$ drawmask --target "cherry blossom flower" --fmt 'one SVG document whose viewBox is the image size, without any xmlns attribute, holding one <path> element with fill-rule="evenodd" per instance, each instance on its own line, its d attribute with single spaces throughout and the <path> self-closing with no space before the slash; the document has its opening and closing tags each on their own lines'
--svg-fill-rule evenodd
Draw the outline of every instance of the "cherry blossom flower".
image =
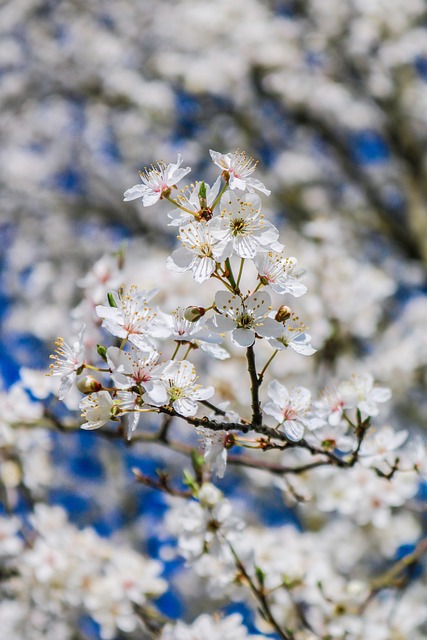
<svg viewBox="0 0 427 640">
<path fill-rule="evenodd" d="M 102 326 L 115 336 L 129 341 L 142 350 L 146 350 L 155 346 L 152 338 L 157 337 L 161 338 L 168 337 L 170 333 L 161 313 L 148 307 L 147 303 L 158 290 L 153 290 L 147 293 L 145 291 L 137 292 L 133 286 L 127 294 L 124 289 L 111 294 L 113 298 L 115 306 L 98 305 L 96 309 L 97 315 L 103 319 Z"/>
<path fill-rule="evenodd" d="M 211 397 L 215 393 L 213 387 L 203 387 L 196 383 L 197 379 L 196 371 L 194 367 L 190 362 L 184 360 L 179 362 L 171 361 L 165 366 L 162 377 L 170 404 L 180 414 L 187 417 L 193 416 L 197 413 L 198 406 L 197 402 L 201 400 L 206 400 Z M 152 400 L 151 404 L 155 406 L 161 406 L 167 403 Z"/>
<path fill-rule="evenodd" d="M 276 293 L 283 294 L 289 293 L 295 297 L 299 297 L 305 294 L 307 290 L 307 286 L 300 282 L 300 278 L 304 275 L 304 270 L 297 268 L 297 260 L 293 257 L 285 257 L 282 252 L 269 251 L 265 253 L 258 253 L 254 258 L 254 262 L 259 274 L 261 282 L 265 285 L 269 285 Z"/>
<path fill-rule="evenodd" d="M 282 331 L 279 337 L 267 338 L 268 342 L 276 349 L 283 350 L 289 347 L 296 352 L 303 355 L 309 356 L 315 353 L 316 351 L 311 344 L 311 336 L 304 331 L 305 327 L 299 320 L 298 316 L 296 314 L 292 314 L 282 325 Z"/>
<path fill-rule="evenodd" d="M 165 195 L 169 195 L 170 189 L 174 186 L 186 175 L 191 171 L 190 167 L 180 169 L 183 159 L 179 153 L 178 158 L 176 163 L 167 165 L 163 162 L 159 162 L 156 166 L 152 165 L 150 169 L 146 169 L 144 173 L 140 172 L 140 177 L 143 184 L 136 185 L 127 190 L 124 194 L 124 200 L 129 201 L 141 197 L 143 206 L 150 206 L 156 203 Z"/>
<path fill-rule="evenodd" d="M 146 398 L 147 402 L 154 401 L 164 404 L 167 402 L 167 395 L 163 384 L 160 379 L 163 367 L 158 364 L 160 354 L 154 350 L 148 350 L 144 351 L 134 348 L 128 352 L 115 347 L 109 347 L 107 350 L 107 361 L 112 370 L 112 378 L 118 388 L 125 389 L 135 385 L 141 385 L 146 393 Z"/>
<path fill-rule="evenodd" d="M 374 387 L 374 379 L 372 375 L 368 373 L 362 373 L 364 374 L 354 375 L 350 381 L 341 383 L 340 388 L 340 392 L 347 407 L 356 408 L 361 412 L 363 416 L 374 416 L 378 415 L 379 411 L 377 404 L 387 402 L 391 397 L 391 390 L 386 387 Z"/>
<path fill-rule="evenodd" d="M 258 163 L 252 159 L 247 157 L 245 153 L 237 150 L 233 153 L 222 154 L 210 149 L 210 153 L 213 163 L 223 170 L 227 174 L 229 187 L 233 190 L 237 188 L 242 191 L 249 190 L 247 191 L 252 192 L 256 189 L 268 196 L 271 192 L 267 189 L 263 183 L 256 179 L 250 177 L 255 171 Z"/>
<path fill-rule="evenodd" d="M 86 419 L 85 423 L 81 425 L 81 429 L 90 430 L 98 429 L 112 419 L 116 413 L 116 406 L 118 409 L 118 405 L 108 392 L 103 390 L 99 392 L 91 394 L 83 398 L 79 406 L 82 411 L 82 416 Z"/>
<path fill-rule="evenodd" d="M 328 389 L 322 392 L 321 396 L 314 404 L 317 414 L 323 418 L 333 427 L 338 425 L 342 422 L 344 411 L 346 407 L 346 403 L 341 392 L 341 386 L 338 386 L 338 388 Z"/>
<path fill-rule="evenodd" d="M 84 366 L 84 345 L 83 341 L 84 337 L 85 326 L 84 324 L 76 340 L 71 346 L 60 337 L 56 342 L 57 348 L 51 358 L 55 361 L 50 366 L 50 371 L 51 375 L 56 375 L 61 376 L 61 384 L 58 393 L 58 399 L 63 400 L 65 396 L 72 386 L 78 374 Z"/>
<path fill-rule="evenodd" d="M 230 257 L 233 253 L 242 258 L 254 258 L 259 251 L 282 248 L 278 241 L 279 233 L 275 226 L 264 218 L 261 212 L 261 200 L 257 194 L 249 193 L 239 197 L 235 192 L 228 191 L 221 197 L 220 206 L 221 213 L 213 218 L 210 224 L 210 232 L 220 241 L 226 240 L 227 244 L 222 257 Z"/>
<path fill-rule="evenodd" d="M 283 428 L 286 436 L 293 441 L 298 441 L 302 439 L 304 435 L 305 428 L 312 430 L 316 429 L 324 424 L 323 420 L 314 415 L 310 415 L 311 405 L 311 394 L 305 387 L 297 387 L 289 391 L 285 387 L 275 380 L 269 383 L 267 392 L 271 402 L 264 404 L 264 412 L 268 415 L 273 416 Z"/>
<path fill-rule="evenodd" d="M 194 221 L 180 229 L 180 234 L 178 238 L 181 242 L 183 246 L 174 251 L 167 261 L 167 265 L 170 270 L 178 272 L 182 272 L 192 270 L 194 278 L 197 282 L 203 282 L 211 277 L 215 271 L 217 263 L 222 261 L 225 249 L 228 245 L 227 233 L 226 229 L 216 229 L 214 235 L 210 229 L 210 223 L 201 223 Z"/>
<path fill-rule="evenodd" d="M 232 331 L 232 338 L 234 343 L 240 346 L 247 347 L 251 346 L 254 342 L 257 334 L 265 338 L 277 337 L 281 335 L 283 328 L 281 324 L 268 316 L 271 302 L 270 296 L 265 292 L 254 293 L 243 301 L 237 296 L 225 291 L 218 291 L 215 297 L 215 305 L 218 312 L 209 324 L 214 331 L 223 332 Z"/>
</svg>

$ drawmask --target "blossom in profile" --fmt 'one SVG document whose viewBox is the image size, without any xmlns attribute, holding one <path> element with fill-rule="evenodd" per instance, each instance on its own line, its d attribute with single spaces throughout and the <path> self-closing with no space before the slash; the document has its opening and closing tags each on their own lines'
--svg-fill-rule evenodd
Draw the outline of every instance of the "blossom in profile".
<svg viewBox="0 0 427 640">
<path fill-rule="evenodd" d="M 82 412 L 82 416 L 85 418 L 86 422 L 81 425 L 81 429 L 90 430 L 98 429 L 112 419 L 116 415 L 118 406 L 107 391 L 101 391 L 99 392 L 90 394 L 82 399 L 79 406 Z"/>
<path fill-rule="evenodd" d="M 130 201 L 141 197 L 144 206 L 150 206 L 156 203 L 163 197 L 170 194 L 170 190 L 174 186 L 186 175 L 191 171 L 191 167 L 180 168 L 183 160 L 182 156 L 178 154 L 177 162 L 167 165 L 163 162 L 159 162 L 156 166 L 153 165 L 144 172 L 140 172 L 140 176 L 142 183 L 133 186 L 124 193 L 124 201 Z"/>
<path fill-rule="evenodd" d="M 362 414 L 362 416 L 376 416 L 379 412 L 378 403 L 383 403 L 389 401 L 392 394 L 390 389 L 385 387 L 375 387 L 373 375 L 366 373 L 355 375 L 348 381 L 341 383 L 340 390 L 342 397 L 347 408 L 357 408 Z"/>
<path fill-rule="evenodd" d="M 264 412 L 268 415 L 274 417 L 283 428 L 285 434 L 291 441 L 300 441 L 304 436 L 305 428 L 313 430 L 323 425 L 324 421 L 316 416 L 310 415 L 311 407 L 311 395 L 308 389 L 300 386 L 289 391 L 277 381 L 273 380 L 268 386 L 268 395 L 271 401 L 266 403 L 264 407 Z"/>
<path fill-rule="evenodd" d="M 251 177 L 255 171 L 258 163 L 252 158 L 248 157 L 245 153 L 237 150 L 233 153 L 222 154 L 210 149 L 210 153 L 213 163 L 220 168 L 226 175 L 230 189 L 237 189 L 244 191 L 254 192 L 255 189 L 269 196 L 271 192 L 267 189 L 263 183 L 256 179 Z"/>
<path fill-rule="evenodd" d="M 257 335 L 267 338 L 277 337 L 281 335 L 283 328 L 281 324 L 268 316 L 271 302 L 270 296 L 265 292 L 256 292 L 243 301 L 237 296 L 225 291 L 218 291 L 215 297 L 215 306 L 217 311 L 210 324 L 213 330 L 220 333 L 232 331 L 232 341 L 239 346 L 248 347 L 253 344 Z"/>
<path fill-rule="evenodd" d="M 313 355 L 317 350 L 311 346 L 311 336 L 305 332 L 306 326 L 300 322 L 298 316 L 292 312 L 289 317 L 282 323 L 282 332 L 278 337 L 268 338 L 268 340 L 273 348 L 280 350 L 284 350 L 289 347 L 296 352 L 302 355 L 308 356 Z"/>
<path fill-rule="evenodd" d="M 304 270 L 297 267 L 297 259 L 293 257 L 288 257 L 284 256 L 283 252 L 267 251 L 269 252 L 259 253 L 254 257 L 254 262 L 257 269 L 261 282 L 266 286 L 270 286 L 272 290 L 279 294 L 284 294 L 288 293 L 295 297 L 299 297 L 305 294 L 307 290 L 307 286 L 299 280 L 304 274 Z"/>
<path fill-rule="evenodd" d="M 78 374 L 84 366 L 84 339 L 85 325 L 83 325 L 76 340 L 71 345 L 65 342 L 60 336 L 56 342 L 57 347 L 54 353 L 49 357 L 55 361 L 50 366 L 50 375 L 54 375 L 61 376 L 61 382 L 57 397 L 62 400 L 71 388 Z"/>
<path fill-rule="evenodd" d="M 222 430 L 217 431 L 206 427 L 197 427 L 196 431 L 204 446 L 204 461 L 209 467 L 211 471 L 216 473 L 219 478 L 223 478 L 225 474 L 228 454 L 228 449 L 234 444 L 234 438 L 229 432 Z"/>
<path fill-rule="evenodd" d="M 278 241 L 279 233 L 277 229 L 273 224 L 266 220 L 261 212 L 261 200 L 257 194 L 251 193 L 240 196 L 228 190 L 222 197 L 220 203 L 220 214 L 214 217 L 210 224 L 211 234 L 219 240 L 227 242 L 223 257 L 230 257 L 233 253 L 241 258 L 254 258 L 258 252 L 262 252 L 283 247 Z"/>
</svg>

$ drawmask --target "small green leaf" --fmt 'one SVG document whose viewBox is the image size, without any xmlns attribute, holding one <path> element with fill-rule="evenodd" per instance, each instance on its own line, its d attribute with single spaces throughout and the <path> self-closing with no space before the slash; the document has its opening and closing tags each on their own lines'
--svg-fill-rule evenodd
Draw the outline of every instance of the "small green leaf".
<svg viewBox="0 0 427 640">
<path fill-rule="evenodd" d="M 108 292 L 107 297 L 110 308 L 111 307 L 117 308 L 117 304 L 115 300 L 114 293 L 112 292 Z"/>
</svg>

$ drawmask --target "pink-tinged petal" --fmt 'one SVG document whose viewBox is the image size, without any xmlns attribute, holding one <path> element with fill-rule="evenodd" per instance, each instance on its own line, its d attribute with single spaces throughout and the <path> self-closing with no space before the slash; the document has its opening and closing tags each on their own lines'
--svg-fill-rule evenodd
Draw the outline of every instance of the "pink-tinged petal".
<svg viewBox="0 0 427 640">
<path fill-rule="evenodd" d="M 232 175 L 231 173 L 229 181 L 229 185 L 230 189 L 236 189 L 236 188 L 242 191 L 246 191 L 246 181 L 236 177 L 233 173 Z"/>
<path fill-rule="evenodd" d="M 251 329 L 236 328 L 232 333 L 232 339 L 234 343 L 240 346 L 244 347 L 248 347 L 254 344 L 255 338 L 255 332 Z"/>
<path fill-rule="evenodd" d="M 284 432 L 288 439 L 292 441 L 296 442 L 302 439 L 304 435 L 304 428 L 303 424 L 297 421 L 293 420 L 289 420 L 284 423 Z"/>
<path fill-rule="evenodd" d="M 204 257 L 204 258 L 196 260 L 193 265 L 193 275 L 195 280 L 200 283 L 205 281 L 211 277 L 214 272 L 216 267 L 216 263 L 213 259 L 208 257 Z"/>
<path fill-rule="evenodd" d="M 264 405 L 263 409 L 265 414 L 272 416 L 276 421 L 281 423 L 283 420 L 283 415 L 279 408 L 278 407 L 274 402 L 268 402 Z"/>
<path fill-rule="evenodd" d="M 160 200 L 161 196 L 161 192 L 156 192 L 150 191 L 144 195 L 142 201 L 144 206 L 151 206 L 158 202 Z"/>
<path fill-rule="evenodd" d="M 268 397 L 280 407 L 284 408 L 288 402 L 289 398 L 289 393 L 286 387 L 282 386 L 277 380 L 273 380 L 269 383 L 267 393 L 268 393 Z"/>
<path fill-rule="evenodd" d="M 293 407 L 298 413 L 302 413 L 309 410 L 311 403 L 311 394 L 309 390 L 303 387 L 296 387 L 292 389 L 289 395 L 289 401 Z"/>
<path fill-rule="evenodd" d="M 138 198 L 141 197 L 141 198 L 146 194 L 147 190 L 147 186 L 142 184 L 137 184 L 125 191 L 124 196 L 124 201 L 130 201 Z"/>
</svg>

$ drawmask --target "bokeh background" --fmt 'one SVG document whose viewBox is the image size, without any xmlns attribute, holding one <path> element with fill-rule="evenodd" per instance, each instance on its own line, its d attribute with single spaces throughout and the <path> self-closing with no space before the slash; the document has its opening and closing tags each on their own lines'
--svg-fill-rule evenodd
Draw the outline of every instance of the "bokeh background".
<svg viewBox="0 0 427 640">
<path fill-rule="evenodd" d="M 125 280 L 148 288 L 160 285 L 170 310 L 178 303 L 195 303 L 191 276 L 180 276 L 182 284 L 165 269 L 166 256 L 174 244 L 174 230 L 167 226 L 166 210 L 160 206 L 143 209 L 140 202 L 123 203 L 123 192 L 138 181 L 138 171 L 160 159 L 174 163 L 179 152 L 195 177 L 213 181 L 218 173 L 208 157 L 210 148 L 226 153 L 239 148 L 259 160 L 258 176 L 273 193 L 265 204 L 289 251 L 306 271 L 307 296 L 291 304 L 308 326 L 318 352 L 314 359 L 292 358 L 272 369 L 274 375 L 315 389 L 355 372 L 368 371 L 394 392 L 389 423 L 422 433 L 427 426 L 427 279 L 427 6 L 423 0 L 176 0 L 3 0 L 0 7 L 0 368 L 4 396 L 22 378 L 22 367 L 45 371 L 55 337 L 75 335 L 87 310 L 82 310 L 86 274 L 101 257 L 126 246 Z M 52 474 L 48 483 L 49 501 L 64 505 L 78 525 L 92 524 L 104 535 L 125 535 L 154 555 L 158 552 L 160 520 L 165 507 L 161 494 L 131 487 L 131 467 L 137 465 L 149 473 L 165 462 L 161 458 L 87 435 L 51 435 Z M 239 397 L 239 379 L 213 366 L 211 372 L 218 382 Z M 179 614 L 180 600 L 172 591 L 164 602 L 166 611 Z M 270 507 L 264 514 L 266 521 L 292 517 Z M 237 493 L 243 490 L 233 477 L 222 486 Z M 21 496 L 14 507 L 27 508 Z"/>
</svg>

